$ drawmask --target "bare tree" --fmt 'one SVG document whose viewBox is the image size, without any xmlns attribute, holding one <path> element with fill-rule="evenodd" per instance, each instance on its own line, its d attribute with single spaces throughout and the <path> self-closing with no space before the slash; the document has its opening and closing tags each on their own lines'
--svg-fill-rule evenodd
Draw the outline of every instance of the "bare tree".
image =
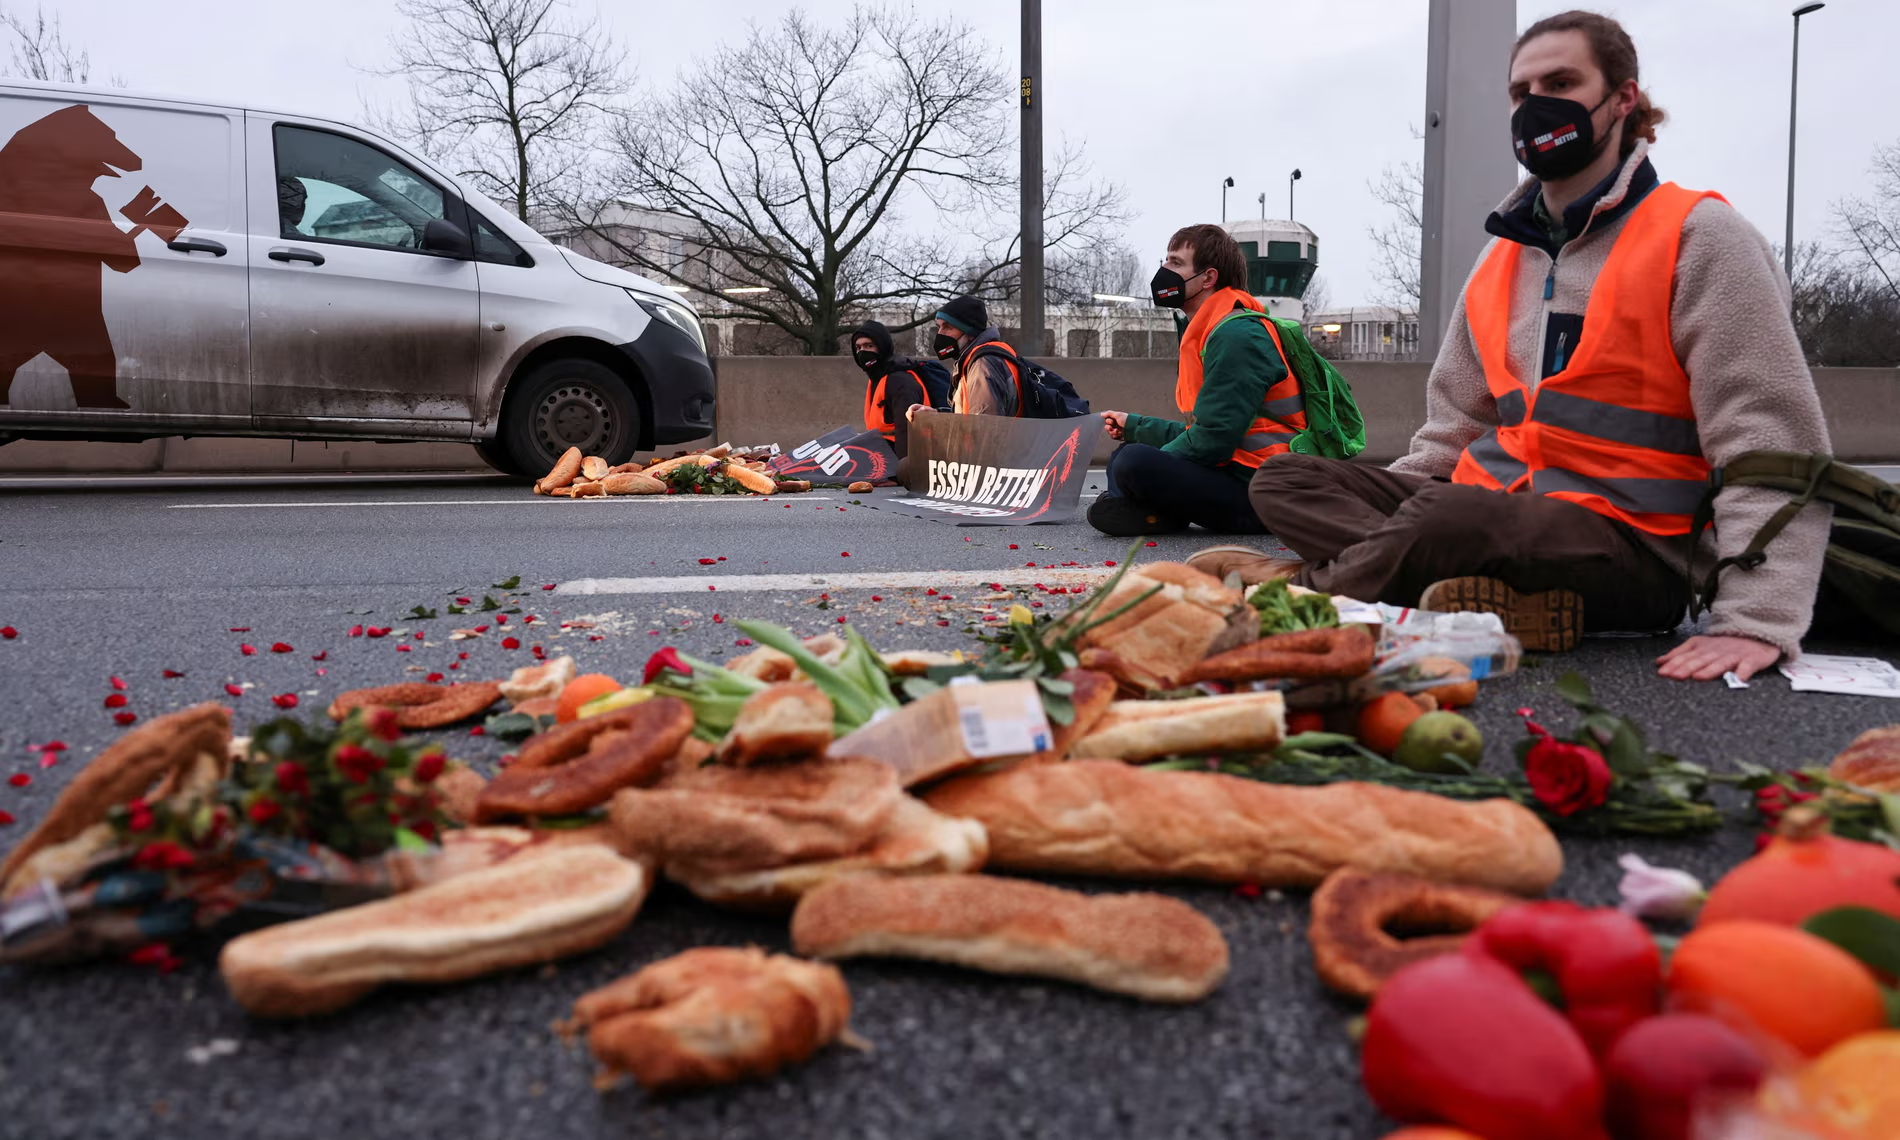
<svg viewBox="0 0 1900 1140">
<path fill-rule="evenodd" d="M 1900 367 L 1900 299 L 1877 273 L 1854 264 L 1860 258 L 1853 252 L 1831 252 L 1817 243 L 1803 243 L 1796 246 L 1792 280 L 1794 325 L 1808 362 L 1815 366 L 1842 367 Z"/>
<path fill-rule="evenodd" d="M 31 19 L 12 12 L 0 13 L 0 26 L 11 33 L 11 65 L 7 73 L 41 81 L 84 84 L 90 80 L 90 57 L 84 49 L 76 48 L 64 38 L 58 13 L 49 21 L 42 7 L 38 7 Z M 115 77 L 115 85 L 124 86 Z"/>
<path fill-rule="evenodd" d="M 1871 172 L 1874 176 L 1874 194 L 1868 198 L 1850 197 L 1837 202 L 1834 207 L 1836 227 L 1847 247 L 1849 261 L 1853 267 L 1879 280 L 1895 301 L 1900 303 L 1900 139 L 1892 143 L 1876 147 Z"/>
<path fill-rule="evenodd" d="M 1104 241 L 1089 244 L 1076 249 L 1060 251 L 1048 259 L 1045 286 L 1046 300 L 1059 304 L 1082 304 L 1091 302 L 1097 294 L 1144 297 L 1146 286 L 1139 281 L 1144 264 L 1142 257 L 1131 248 L 1119 242 Z M 1020 273 L 1011 273 L 1012 280 L 1019 281 Z"/>
<path fill-rule="evenodd" d="M 1422 298 L 1422 274 L 1421 251 L 1422 229 L 1423 165 L 1417 161 L 1406 161 L 1395 166 L 1385 165 L 1378 181 L 1367 185 L 1372 197 L 1391 211 L 1385 222 L 1368 226 L 1367 232 L 1374 246 L 1373 272 L 1379 291 L 1376 299 L 1383 304 L 1416 311 Z"/>
<path fill-rule="evenodd" d="M 613 101 L 627 90 L 623 53 L 599 27 L 597 19 L 572 15 L 563 0 L 398 0 L 397 9 L 410 23 L 391 40 L 396 62 L 374 73 L 407 79 L 412 104 L 394 115 L 371 113 L 389 130 L 471 179 L 486 193 L 509 206 L 524 221 L 558 195 L 557 185 L 576 178 L 591 153 L 589 147 Z"/>
<path fill-rule="evenodd" d="M 1305 312 L 1308 316 L 1328 310 L 1333 302 L 1330 285 L 1322 275 L 1316 272 L 1310 280 L 1302 297 Z"/>
<path fill-rule="evenodd" d="M 615 192 L 608 201 L 570 203 L 565 224 L 625 264 L 666 280 L 721 292 L 735 313 L 777 327 L 814 355 L 836 353 L 841 332 L 866 308 L 911 303 L 920 324 L 940 299 L 961 291 L 1000 295 L 1019 263 L 1009 86 L 992 50 L 963 23 L 925 20 L 906 8 L 858 7 L 836 27 L 821 26 L 799 10 L 690 66 L 671 92 L 655 96 L 622 119 L 612 141 Z M 1044 227 L 1051 254 L 1087 247 L 1122 218 L 1119 188 L 1086 184 L 1087 169 L 1072 150 L 1051 163 Z M 660 211 L 690 228 L 690 237 L 663 250 L 613 220 L 629 205 Z"/>
</svg>

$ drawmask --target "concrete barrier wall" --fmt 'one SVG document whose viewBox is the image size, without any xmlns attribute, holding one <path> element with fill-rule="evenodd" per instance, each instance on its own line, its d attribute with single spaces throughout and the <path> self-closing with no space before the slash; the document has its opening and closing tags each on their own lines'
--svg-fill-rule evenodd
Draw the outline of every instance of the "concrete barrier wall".
<svg viewBox="0 0 1900 1140">
<path fill-rule="evenodd" d="M 448 443 L 295 442 L 288 440 L 191 437 L 123 444 L 22 441 L 0 448 L 0 473 L 107 473 L 278 471 L 439 471 L 481 469 L 483 465 L 471 446 Z M 863 376 L 846 357 L 715 357 L 719 389 L 715 436 L 701 442 L 770 443 L 793 446 L 839 426 L 862 422 Z M 1900 461 L 1900 369 L 1817 369 L 1815 375 L 1837 455 L 1851 463 Z M 1427 363 L 1346 362 L 1338 366 L 1350 382 L 1367 422 L 1368 461 L 1387 462 L 1405 453 L 1413 433 L 1424 420 Z M 1096 408 L 1175 417 L 1173 361 L 1153 359 L 1061 358 L 1051 361 Z M 1106 439 L 1095 458 L 1104 460 L 1112 446 Z"/>
</svg>

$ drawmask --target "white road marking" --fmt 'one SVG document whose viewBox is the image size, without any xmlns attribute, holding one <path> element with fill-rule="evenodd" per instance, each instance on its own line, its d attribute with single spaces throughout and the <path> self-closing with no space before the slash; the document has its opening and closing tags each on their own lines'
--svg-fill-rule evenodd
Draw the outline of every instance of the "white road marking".
<svg viewBox="0 0 1900 1140">
<path fill-rule="evenodd" d="M 168 505 L 168 509 L 254 509 L 413 506 L 518 505 L 559 501 L 551 497 L 529 499 L 487 500 L 410 500 L 311 502 L 198 503 Z M 660 496 L 591 496 L 583 501 L 627 504 L 660 502 L 679 503 L 751 502 L 768 503 L 778 502 L 776 496 L 712 496 L 690 495 Z M 797 494 L 794 501 L 831 501 L 831 497 L 806 494 Z"/>
<path fill-rule="evenodd" d="M 604 595 L 694 593 L 720 592 L 743 592 L 923 588 L 966 590 L 995 585 L 1091 585 L 1114 573 L 1112 567 L 1085 567 L 1017 568 L 987 571 L 946 570 L 811 574 L 765 574 L 619 578 L 582 578 L 561 583 L 554 592 L 558 595 Z"/>
</svg>

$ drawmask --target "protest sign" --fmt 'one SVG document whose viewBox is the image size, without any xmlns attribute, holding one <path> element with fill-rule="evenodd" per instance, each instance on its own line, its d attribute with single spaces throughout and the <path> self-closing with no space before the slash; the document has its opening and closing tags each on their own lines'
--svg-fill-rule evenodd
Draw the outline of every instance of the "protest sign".
<svg viewBox="0 0 1900 1140">
<path fill-rule="evenodd" d="M 808 442 L 770 461 L 766 469 L 775 476 L 848 483 L 858 481 L 881 482 L 895 478 L 898 459 L 891 447 L 879 434 L 846 425 Z"/>
<path fill-rule="evenodd" d="M 965 525 L 1013 525 L 1067 522 L 1073 517 L 1102 426 L 1098 415 L 1052 420 L 938 413 L 918 415 L 910 424 L 909 449 L 897 476 L 911 495 L 877 500 L 875 507 Z"/>
</svg>

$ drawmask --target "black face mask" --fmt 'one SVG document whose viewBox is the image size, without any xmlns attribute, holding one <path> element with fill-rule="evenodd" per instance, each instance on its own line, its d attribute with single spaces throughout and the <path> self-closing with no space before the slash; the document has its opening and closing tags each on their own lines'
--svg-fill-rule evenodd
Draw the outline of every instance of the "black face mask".
<svg viewBox="0 0 1900 1140">
<path fill-rule="evenodd" d="M 939 359 L 947 360 L 955 357 L 960 349 L 960 341 L 951 334 L 940 332 L 934 337 L 933 348 Z"/>
<path fill-rule="evenodd" d="M 853 357 L 858 366 L 867 372 L 871 372 L 880 362 L 880 354 L 873 350 L 863 350 L 854 352 Z"/>
<path fill-rule="evenodd" d="M 1183 309 L 1190 297 L 1186 289 L 1186 279 L 1163 264 L 1151 280 L 1151 295 L 1156 306 L 1169 309 Z"/>
<path fill-rule="evenodd" d="M 1593 114 L 1609 100 L 1610 94 L 1591 109 L 1574 100 L 1532 94 L 1526 96 L 1512 116 L 1512 129 L 1517 160 L 1539 182 L 1565 179 L 1581 172 L 1595 160 L 1607 144 L 1609 136 L 1600 141 L 1595 140 Z"/>
</svg>

